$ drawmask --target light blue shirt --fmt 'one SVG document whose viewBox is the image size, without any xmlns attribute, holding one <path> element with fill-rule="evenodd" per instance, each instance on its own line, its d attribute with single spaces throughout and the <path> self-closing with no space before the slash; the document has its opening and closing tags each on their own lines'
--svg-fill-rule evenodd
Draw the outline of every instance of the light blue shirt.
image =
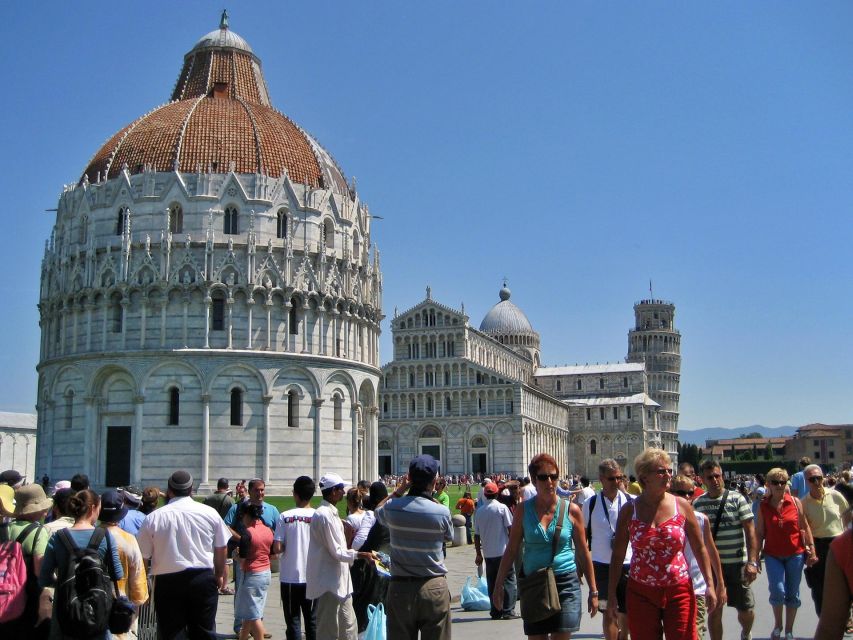
<svg viewBox="0 0 853 640">
<path fill-rule="evenodd" d="M 572 540 L 572 524 L 570 516 L 570 504 L 566 502 L 562 529 L 553 561 L 551 561 L 553 535 L 556 529 L 556 514 L 549 525 L 547 531 L 542 527 L 537 517 L 534 497 L 524 502 L 524 510 L 523 527 L 524 531 L 523 546 L 523 566 L 525 574 L 529 575 L 539 569 L 550 565 L 556 575 L 576 571 L 575 555 Z M 559 512 L 560 504 L 558 501 L 557 512 Z"/>
</svg>

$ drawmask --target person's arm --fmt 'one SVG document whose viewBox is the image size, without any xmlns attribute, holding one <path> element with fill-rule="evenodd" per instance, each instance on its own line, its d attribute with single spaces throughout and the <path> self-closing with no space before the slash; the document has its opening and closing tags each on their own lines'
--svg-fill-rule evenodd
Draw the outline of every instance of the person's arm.
<svg viewBox="0 0 853 640">
<path fill-rule="evenodd" d="M 227 547 L 223 546 L 214 548 L 214 569 L 217 580 L 219 590 L 226 588 L 228 582 L 226 561 L 227 557 Z"/>
<path fill-rule="evenodd" d="M 851 593 L 846 578 L 833 553 L 830 548 L 825 567 L 824 584 L 822 608 L 814 640 L 837 640 L 843 637 L 850 612 Z"/>
<path fill-rule="evenodd" d="M 840 507 L 842 523 L 843 523 L 843 528 L 846 529 L 850 527 L 851 519 L 851 511 L 850 506 L 846 499 L 843 495 L 836 491 L 838 502 Z"/>
<path fill-rule="evenodd" d="M 608 581 L 608 592 L 607 596 L 608 606 L 604 613 L 609 623 L 616 622 L 617 607 L 609 603 L 617 603 L 617 587 L 622 575 L 624 561 L 629 540 L 629 530 L 628 526 L 634 510 L 633 503 L 628 503 L 621 508 L 617 521 L 613 543 Z"/>
<path fill-rule="evenodd" d="M 744 578 L 747 583 L 751 583 L 756 579 L 759 572 L 759 550 L 753 518 L 754 518 L 751 507 L 745 498 L 736 493 L 734 495 L 738 496 L 738 515 L 741 522 L 745 538 L 746 545 L 747 563 L 744 570 Z"/>
<path fill-rule="evenodd" d="M 595 616 L 598 610 L 599 595 L 594 573 L 591 555 L 587 543 L 585 529 L 580 507 L 574 504 L 570 505 L 570 518 L 572 522 L 572 537 L 574 544 L 576 559 L 575 557 L 577 567 L 583 567 L 583 572 L 587 577 L 587 582 L 589 587 L 588 606 L 588 611 L 591 617 Z"/>
<path fill-rule="evenodd" d="M 705 525 L 703 528 L 703 535 L 705 547 L 708 554 L 711 566 L 715 579 L 715 586 L 717 598 L 717 608 L 724 606 L 727 602 L 727 592 L 724 580 L 720 557 L 711 533 L 709 520 L 705 516 Z"/>
<path fill-rule="evenodd" d="M 759 507 L 755 524 L 756 547 L 759 552 L 763 549 L 765 538 L 765 530 L 762 510 L 760 506 Z"/>
<path fill-rule="evenodd" d="M 803 510 L 801 501 L 794 497 L 793 499 L 798 511 L 798 518 L 801 538 L 806 551 L 806 566 L 810 567 L 817 563 L 818 560 L 814 543 L 814 538 L 810 527 Z"/>
<path fill-rule="evenodd" d="M 711 588 L 714 576 L 709 558 L 699 526 L 690 504 L 684 498 L 676 497 L 679 511 L 685 515 L 685 531 L 691 548 L 708 587 L 705 594 L 706 609 L 709 614 L 715 610 L 717 606 L 716 590 Z"/>
<path fill-rule="evenodd" d="M 319 528 L 320 538 L 324 547 L 330 555 L 341 562 L 345 562 L 350 565 L 358 558 L 373 559 L 374 555 L 370 552 L 361 552 L 353 550 L 347 548 L 345 540 L 339 538 L 337 529 L 334 527 L 325 514 L 321 515 L 315 512 L 314 518 L 312 522 L 312 528 L 316 526 Z"/>
<path fill-rule="evenodd" d="M 497 609 L 502 609 L 504 605 L 504 581 L 517 556 L 523 537 L 524 502 L 517 505 L 512 525 L 510 531 L 508 543 L 501 560 L 495 581 L 492 598 L 492 602 Z"/>
<path fill-rule="evenodd" d="M 352 548 L 356 550 L 360 550 L 364 544 L 372 527 L 376 521 L 375 514 L 371 511 L 366 511 L 362 520 L 360 526 L 353 539 L 352 544 Z"/>
</svg>

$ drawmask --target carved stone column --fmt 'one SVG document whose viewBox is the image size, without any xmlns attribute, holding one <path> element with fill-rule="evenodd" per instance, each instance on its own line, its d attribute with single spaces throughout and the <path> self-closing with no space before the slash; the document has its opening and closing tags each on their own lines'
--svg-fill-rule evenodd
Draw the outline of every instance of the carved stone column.
<svg viewBox="0 0 853 640">
<path fill-rule="evenodd" d="M 209 393 L 201 395 L 202 405 L 202 445 L 201 468 L 201 483 L 205 485 L 209 484 L 209 469 L 210 447 L 210 407 L 209 409 L 210 397 Z"/>
<path fill-rule="evenodd" d="M 140 395 L 133 398 L 135 414 L 131 440 L 131 481 L 134 485 L 140 483 L 142 479 L 142 455 L 143 431 L 144 396 Z"/>
<path fill-rule="evenodd" d="M 317 398 L 312 402 L 315 410 L 314 419 L 313 457 L 314 467 L 314 478 L 320 478 L 322 474 L 321 465 L 321 408 L 325 400 L 321 398 Z"/>
<path fill-rule="evenodd" d="M 270 458 L 271 436 L 270 407 L 273 396 L 269 395 L 262 396 L 263 408 L 263 447 L 262 478 L 268 485 L 270 482 Z"/>
</svg>

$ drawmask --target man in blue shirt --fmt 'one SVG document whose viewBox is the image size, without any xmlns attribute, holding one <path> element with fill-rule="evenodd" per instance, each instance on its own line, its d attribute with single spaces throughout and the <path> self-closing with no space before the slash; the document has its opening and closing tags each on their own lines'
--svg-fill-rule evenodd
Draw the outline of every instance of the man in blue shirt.
<svg viewBox="0 0 853 640">
<path fill-rule="evenodd" d="M 408 474 L 386 502 L 375 511 L 376 519 L 389 529 L 391 546 L 391 578 L 387 598 L 387 640 L 399 640 L 417 637 L 419 631 L 423 640 L 450 640 L 450 595 L 445 576 L 447 571 L 444 564 L 443 543 L 451 541 L 453 530 L 449 509 L 432 499 L 439 467 L 438 462 L 430 455 L 418 455 L 410 462 Z M 408 495 L 403 495 L 408 488 Z"/>
<path fill-rule="evenodd" d="M 790 490 L 792 495 L 802 500 L 809 492 L 804 474 L 804 469 L 811 464 L 811 459 L 805 455 L 799 461 L 799 465 L 800 471 L 794 474 L 791 478 Z"/>
</svg>

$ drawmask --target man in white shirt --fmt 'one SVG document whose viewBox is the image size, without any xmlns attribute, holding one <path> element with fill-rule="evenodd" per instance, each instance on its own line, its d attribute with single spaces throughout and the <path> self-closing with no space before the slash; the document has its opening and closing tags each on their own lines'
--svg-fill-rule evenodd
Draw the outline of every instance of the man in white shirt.
<svg viewBox="0 0 853 640">
<path fill-rule="evenodd" d="M 582 505 L 582 513 L 591 550 L 597 588 L 601 594 L 606 594 L 609 581 L 609 571 L 613 541 L 620 509 L 631 500 L 630 496 L 618 488 L 622 473 L 619 463 L 612 459 L 605 459 L 599 465 L 599 478 L 603 489 L 597 494 L 593 493 Z M 611 604 L 605 599 L 599 598 L 599 611 L 605 612 L 609 606 L 617 607 L 618 614 L 615 622 L 610 622 L 611 618 L 603 616 L 603 631 L 605 640 L 623 640 L 628 637 L 628 629 L 625 602 L 625 591 L 627 584 L 628 570 L 632 555 L 630 543 L 626 550 L 621 581 L 617 588 L 617 602 Z"/>
<path fill-rule="evenodd" d="M 315 483 L 309 476 L 301 476 L 294 481 L 293 492 L 296 508 L 283 512 L 279 517 L 274 536 L 274 554 L 281 554 L 280 565 L 281 598 L 286 627 L 286 640 L 301 640 L 303 620 L 306 640 L 316 640 L 316 612 L 315 601 L 306 597 L 306 580 L 308 552 L 310 541 L 310 527 L 315 510 L 310 507 L 310 501 L 315 492 Z"/>
<path fill-rule="evenodd" d="M 137 539 L 143 557 L 151 561 L 150 572 L 155 578 L 154 603 L 158 621 L 158 637 L 172 639 L 183 631 L 189 638 L 216 637 L 215 621 L 219 591 L 226 583 L 226 546 L 231 534 L 216 510 L 193 500 L 193 477 L 186 471 L 180 470 L 173 473 L 168 480 L 167 504 L 149 514 L 142 523 Z"/>
<path fill-rule="evenodd" d="M 595 490 L 589 486 L 590 482 L 589 478 L 585 476 L 580 476 L 580 484 L 582 488 L 577 492 L 577 505 L 582 506 L 590 498 L 595 495 Z"/>
<path fill-rule="evenodd" d="M 509 532 L 513 519 L 509 508 L 496 499 L 499 489 L 495 482 L 488 482 L 483 489 L 487 504 L 476 511 L 474 541 L 476 553 L 475 564 L 480 567 L 485 559 L 486 577 L 490 602 L 492 596 L 499 567 L 509 539 Z M 516 577 L 512 565 L 504 582 L 504 599 L 502 609 L 498 609 L 491 603 L 490 615 L 493 620 L 506 620 L 515 618 L 514 610 L 516 597 Z"/>
<path fill-rule="evenodd" d="M 530 477 L 524 476 L 521 481 L 521 488 L 522 496 L 523 500 L 527 500 L 531 498 L 536 496 L 537 492 L 536 490 L 535 483 L 531 482 Z"/>
<path fill-rule="evenodd" d="M 347 548 L 342 521 L 335 505 L 343 499 L 347 485 L 337 473 L 326 473 L 320 480 L 319 485 L 324 499 L 312 516 L 310 527 L 310 541 L 306 575 L 306 598 L 316 599 L 317 637 L 323 640 L 357 640 L 357 623 L 352 602 L 352 582 L 349 568 L 357 558 L 376 560 L 374 552 L 359 552 Z"/>
</svg>

